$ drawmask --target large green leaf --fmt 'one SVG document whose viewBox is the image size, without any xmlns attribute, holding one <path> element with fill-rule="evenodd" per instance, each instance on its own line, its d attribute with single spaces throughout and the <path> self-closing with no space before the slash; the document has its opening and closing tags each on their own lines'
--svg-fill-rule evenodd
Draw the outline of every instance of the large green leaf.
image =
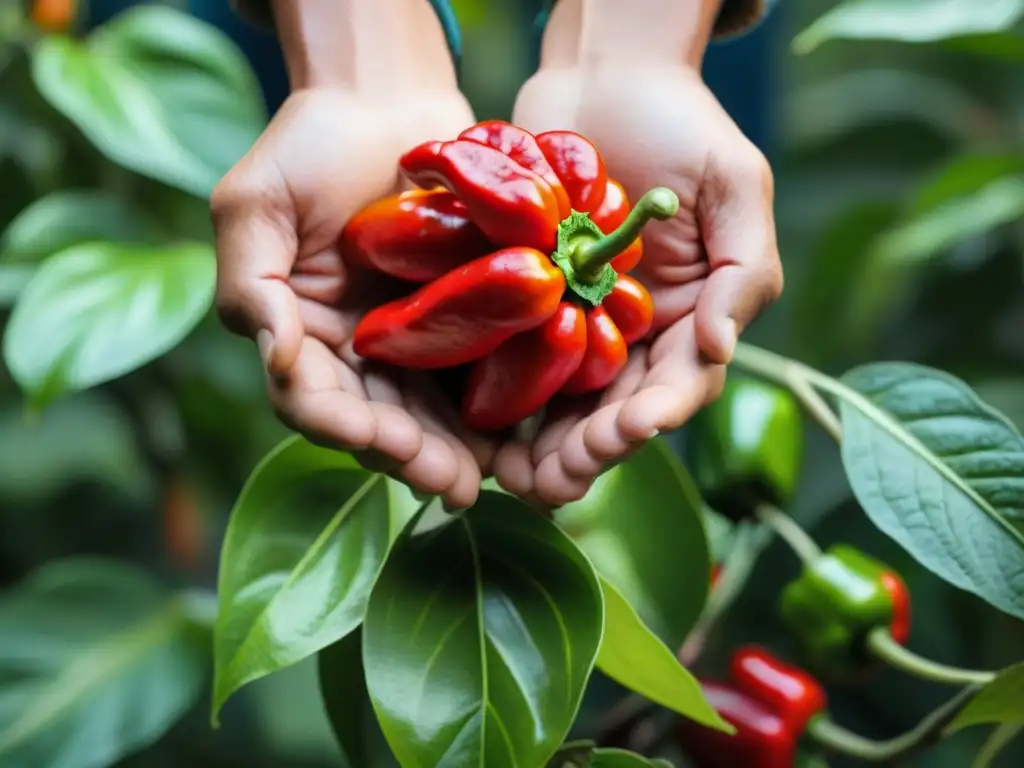
<svg viewBox="0 0 1024 768">
<path fill-rule="evenodd" d="M 838 39 L 887 40 L 915 43 L 933 42 L 963 36 L 999 32 L 1011 28 L 1024 14 L 1024 0 L 992 0 L 982 3 L 959 0 L 847 0 L 818 19 L 793 40 L 793 49 L 799 53 L 809 53 L 825 42 Z"/>
<path fill-rule="evenodd" d="M 403 768 L 462 768 L 471 765 L 504 768 L 544 765 L 557 749 L 574 720 L 597 654 L 603 628 L 603 605 L 599 583 L 588 560 L 556 526 L 520 500 L 506 494 L 484 491 L 475 507 L 445 524 L 414 536 L 412 524 L 395 543 L 371 595 L 363 631 L 363 655 L 369 692 L 387 740 Z"/>
<path fill-rule="evenodd" d="M 147 215 L 125 200 L 101 190 L 70 190 L 58 191 L 36 201 L 21 212 L 4 232 L 0 245 L 0 258 L 9 261 L 35 261 L 79 243 L 93 241 L 108 241 L 136 244 L 152 244 L 158 241 L 159 228 Z"/>
<path fill-rule="evenodd" d="M 915 216 L 927 213 L 945 204 L 974 195 L 1003 179 L 1024 178 L 1024 154 L 969 153 L 956 156 L 946 161 L 925 177 L 913 195 L 910 213 Z"/>
<path fill-rule="evenodd" d="M 589 768 L 672 768 L 671 763 L 661 759 L 650 759 L 625 750 L 609 748 L 596 749 L 590 759 Z"/>
<path fill-rule="evenodd" d="M 220 604 L 214 642 L 215 668 L 213 703 L 214 722 L 222 705 L 240 686 L 300 661 L 344 637 L 361 623 L 369 592 L 387 550 L 389 535 L 389 498 L 386 477 L 364 470 L 351 455 L 319 447 L 293 436 L 274 449 L 253 472 L 232 511 L 221 554 L 218 591 Z"/>
<path fill-rule="evenodd" d="M 959 714 L 949 727 L 950 732 L 973 725 L 988 724 L 1024 725 L 1024 661 L 1002 671 L 995 679 L 981 690 Z"/>
<path fill-rule="evenodd" d="M 146 5 L 126 11 L 90 35 L 85 42 L 58 36 L 44 37 L 34 51 L 33 76 L 40 93 L 79 128 L 106 157 L 134 171 L 203 197 L 209 194 L 220 177 L 248 150 L 265 123 L 265 112 L 254 76 L 242 54 L 225 34 L 198 20 L 166 6 Z"/>
<path fill-rule="evenodd" d="M 831 386 L 838 399 L 844 431 L 841 458 L 857 499 L 875 525 L 914 556 L 921 564 L 950 583 L 979 596 L 1003 611 L 1024 619 L 1024 438 L 1006 418 L 983 403 L 964 382 L 940 371 L 907 363 L 878 363 L 854 369 L 843 377 L 844 386 Z"/>
<path fill-rule="evenodd" d="M 191 633 L 181 601 L 167 594 L 134 567 L 99 561 L 78 560 L 53 563 L 38 571 L 0 601 L 0 719 L 0 764 L 12 768 L 104 768 L 158 739 L 196 701 L 201 689 L 208 657 Z"/>
<path fill-rule="evenodd" d="M 643 618 L 668 645 L 677 647 L 698 620 L 707 596 L 711 564 L 708 543 L 702 520 L 702 503 L 689 475 L 662 440 L 651 440 L 626 462 L 600 476 L 584 499 L 557 510 L 557 521 L 588 555 L 598 571 L 622 592 Z"/>
<path fill-rule="evenodd" d="M 88 242 L 63 251 L 44 262 L 19 297 L 4 335 L 4 357 L 13 377 L 34 402 L 41 405 L 64 393 L 88 388 L 128 373 L 175 347 L 196 325 L 211 307 L 217 270 L 210 246 L 190 244 L 159 248 Z"/>
<path fill-rule="evenodd" d="M 340 750 L 342 768 L 365 768 L 369 763 L 367 740 L 367 715 L 372 713 L 362 661 L 362 630 L 358 628 L 318 653 L 319 683 L 324 706 Z"/>
<path fill-rule="evenodd" d="M 596 667 L 607 676 L 653 702 L 709 727 L 731 733 L 735 730 L 722 720 L 715 709 L 704 698 L 700 684 L 678 660 L 674 654 L 645 625 L 620 592 L 603 578 L 601 582 L 605 605 L 605 627 Z"/>
</svg>

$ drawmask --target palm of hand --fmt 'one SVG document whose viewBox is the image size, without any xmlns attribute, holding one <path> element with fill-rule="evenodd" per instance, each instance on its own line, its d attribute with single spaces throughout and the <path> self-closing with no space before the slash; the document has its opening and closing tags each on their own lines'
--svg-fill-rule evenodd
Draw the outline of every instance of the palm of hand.
<svg viewBox="0 0 1024 768">
<path fill-rule="evenodd" d="M 345 92 L 323 90 L 298 93 L 288 101 L 248 156 L 220 183 L 213 200 L 220 264 L 218 303 L 226 325 L 248 335 L 256 333 L 268 371 L 268 389 L 272 403 L 282 420 L 317 443 L 353 449 L 367 466 L 396 474 L 424 492 L 443 494 L 453 506 L 467 506 L 475 499 L 481 479 L 480 466 L 489 463 L 491 450 L 486 441 L 467 435 L 424 377 L 383 371 L 363 362 L 351 351 L 351 335 L 362 313 L 389 289 L 385 281 L 361 279 L 345 270 L 335 243 L 349 218 L 367 204 L 398 189 L 397 158 L 415 143 L 455 133 L 473 121 L 467 105 L 458 94 L 426 94 L 392 101 L 387 108 L 360 100 Z"/>
<path fill-rule="evenodd" d="M 649 288 L 655 304 L 655 325 L 648 343 L 634 346 L 624 373 L 599 398 L 578 401 L 551 411 L 533 441 L 508 443 L 499 450 L 493 466 L 499 482 L 509 490 L 555 507 L 583 497 L 596 475 L 659 432 L 676 428 L 720 393 L 738 331 L 782 291 L 771 209 L 771 174 L 764 159 L 732 122 L 694 72 L 672 68 L 634 72 L 620 68 L 586 73 L 570 70 L 542 71 L 522 88 L 513 120 L 532 132 L 570 128 L 590 138 L 604 156 L 610 175 L 620 181 L 633 201 L 653 186 L 668 186 L 680 195 L 680 212 L 672 221 L 652 223 L 644 235 L 645 257 L 634 274 Z"/>
</svg>

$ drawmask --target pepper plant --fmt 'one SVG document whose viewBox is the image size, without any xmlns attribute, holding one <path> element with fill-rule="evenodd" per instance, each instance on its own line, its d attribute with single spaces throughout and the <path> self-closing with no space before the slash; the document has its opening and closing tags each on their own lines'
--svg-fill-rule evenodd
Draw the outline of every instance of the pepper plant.
<svg viewBox="0 0 1024 768">
<path fill-rule="evenodd" d="M 104 552 L 134 529 L 127 516 L 99 516 L 88 489 L 70 484 L 49 527 L 82 539 L 43 547 L 3 510 L 4 584 L 20 579 L 0 600 L 0 766 L 153 765 L 155 744 L 209 739 L 208 714 L 223 733 L 237 732 L 239 707 L 262 684 L 314 663 L 320 687 L 271 710 L 314 704 L 329 716 L 341 760 L 351 766 L 517 766 L 531 768 L 821 764 L 836 754 L 866 763 L 941 759 L 951 734 L 976 725 L 992 729 L 976 764 L 991 763 L 1024 723 L 1024 665 L 979 670 L 954 666 L 927 653 L 929 611 L 916 602 L 924 576 L 1005 616 L 1008 634 L 1024 616 L 1021 518 L 1024 437 L 965 382 L 930 366 L 876 362 L 835 377 L 759 346 L 740 344 L 724 395 L 683 431 L 687 452 L 675 453 L 676 436 L 657 438 L 601 477 L 582 501 L 546 514 L 488 484 L 473 509 L 453 511 L 359 465 L 357 459 L 289 435 L 259 458 L 283 434 L 255 404 L 235 419 L 225 413 L 263 398 L 254 354 L 225 337 L 209 316 L 215 270 L 204 200 L 215 181 L 246 149 L 266 121 L 251 74 L 238 52 L 217 32 L 163 6 L 136 9 L 83 37 L 39 5 L 34 18 L 3 10 L 2 93 L 20 122 L 0 139 L 20 141 L 0 165 L 6 185 L 0 278 L 5 304 L 4 364 L 24 398 L 4 397 L 21 430 L 4 455 L 4 483 L 20 482 L 18 510 L 38 468 L 16 460 L 58 418 L 66 427 L 42 464 L 82 474 L 102 465 L 121 498 L 145 498 L 159 550 L 112 559 L 57 558 L 24 577 L 20 565 L 83 551 Z M 873 269 L 891 269 L 890 258 L 929 259 L 972 231 L 1013 238 L 997 226 L 1019 207 L 1019 157 L 1001 158 L 960 176 L 948 171 L 872 254 Z M 884 31 L 869 25 L 880 6 L 861 0 L 829 14 L 797 39 L 802 52 L 833 39 L 890 35 L 1013 56 L 1009 9 L 946 11 L 941 24 L 922 24 L 938 5 L 889 1 Z M 949 699 L 905 732 L 886 739 L 866 738 L 836 701 L 874 685 L 885 671 L 907 686 L 920 679 L 948 687 Z M 873 524 L 898 564 L 841 541 L 820 546 L 795 494 L 827 461 L 841 467 L 855 500 L 852 512 Z M 723 632 L 773 553 L 795 554 L 770 619 L 789 644 L 729 646 Z M 229 514 L 214 594 L 202 567 L 201 490 Z M 212 764 L 266 759 L 252 729 L 223 752 L 202 753 Z M 805 298 L 805 335 L 821 334 L 828 316 Z M 871 274 L 865 281 L 868 308 L 890 296 Z M 963 196 L 987 214 L 962 223 Z M 230 477 L 218 496 L 200 479 Z M 852 317 L 874 322 L 872 311 L 842 306 Z M 871 232 L 891 223 L 873 211 Z M 832 438 L 840 453 L 816 449 Z"/>
</svg>

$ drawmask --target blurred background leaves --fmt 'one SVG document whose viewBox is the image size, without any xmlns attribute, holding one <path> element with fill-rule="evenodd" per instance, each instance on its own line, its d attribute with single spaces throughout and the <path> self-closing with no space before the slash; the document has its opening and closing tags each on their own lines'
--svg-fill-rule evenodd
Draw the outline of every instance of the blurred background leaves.
<svg viewBox="0 0 1024 768">
<path fill-rule="evenodd" d="M 253 345 L 225 334 L 211 315 L 212 243 L 205 198 L 218 178 L 248 148 L 267 118 L 252 69 L 270 66 L 262 55 L 248 62 L 228 36 L 174 9 L 199 3 L 171 2 L 134 10 L 85 35 L 43 34 L 12 1 L 0 5 L 0 296 L 5 353 L 0 382 L 0 762 L 13 768 L 62 765 L 60 731 L 87 723 L 95 741 L 74 742 L 80 764 L 156 768 L 183 764 L 298 768 L 341 764 L 320 702 L 313 660 L 248 686 L 224 708 L 222 729 L 208 728 L 208 629 L 197 610 L 216 582 L 216 556 L 230 509 L 252 467 L 287 432 L 270 414 Z M 836 374 L 871 360 L 906 359 L 950 370 L 1024 427 L 1024 44 L 1018 0 L 787 0 L 757 34 L 771 46 L 771 91 L 754 93 L 733 42 L 709 56 L 709 81 L 741 85 L 722 100 L 770 104 L 768 152 L 776 172 L 778 232 L 788 281 L 784 299 L 751 329 L 748 339 Z M 1019 660 L 1024 635 L 1020 623 L 934 578 L 871 525 L 852 499 L 833 444 L 812 431 L 796 514 L 823 544 L 849 541 L 902 570 L 915 597 L 914 648 L 948 662 L 994 669 Z M 539 2 L 457 0 L 464 36 L 463 86 L 480 117 L 508 117 L 515 92 L 537 58 L 531 24 Z M 884 673 L 864 688 L 830 691 L 837 719 L 850 727 L 880 738 L 905 730 L 947 694 L 935 686 Z M 788 648 L 773 611 L 780 586 L 798 570 L 786 549 L 771 544 L 708 655 L 712 668 L 738 642 L 758 641 Z M 119 367 L 89 345 L 143 321 L 161 324 L 166 338 L 116 349 Z M 930 768 L 963 768 L 986 735 L 968 728 L 922 762 Z M 584 707 L 584 718 L 598 718 L 620 691 L 598 679 Z M 17 380 L 39 399 L 66 394 L 41 413 L 28 414 Z M 80 308 L 57 289 L 69 284 L 95 285 Z M 619 535 L 627 564 L 648 546 Z M 92 0 L 97 21 L 118 9 L 115 0 Z M 1011 745 L 996 765 L 1019 765 L 1024 751 Z M 81 658 L 101 661 L 80 677 Z M 69 30 L 83 33 L 88 20 L 79 16 Z M 85 263 L 103 266 L 82 282 Z M 654 584 L 659 601 L 672 585 Z M 103 695 L 82 699 L 103 681 Z"/>
</svg>

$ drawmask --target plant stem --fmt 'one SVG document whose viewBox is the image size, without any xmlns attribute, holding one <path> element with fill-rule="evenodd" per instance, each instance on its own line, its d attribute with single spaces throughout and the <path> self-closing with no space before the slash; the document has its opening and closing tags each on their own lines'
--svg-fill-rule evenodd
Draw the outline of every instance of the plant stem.
<svg viewBox="0 0 1024 768">
<path fill-rule="evenodd" d="M 804 563 L 809 563 L 818 559 L 822 553 L 821 549 L 809 534 L 788 514 L 770 504 L 763 503 L 756 508 L 756 518 L 771 529 L 783 540 Z"/>
<path fill-rule="evenodd" d="M 873 655 L 890 666 L 917 678 L 942 684 L 955 685 L 985 685 L 995 678 L 995 673 L 983 671 L 966 669 L 941 664 L 922 657 L 897 642 L 886 627 L 878 627 L 868 634 L 866 643 L 867 647 Z"/>
<path fill-rule="evenodd" d="M 955 696 L 923 719 L 916 727 L 901 735 L 886 741 L 871 740 L 849 731 L 823 715 L 812 719 L 808 725 L 807 735 L 820 746 L 833 752 L 853 757 L 861 761 L 877 763 L 893 763 L 898 760 L 903 761 L 926 750 L 940 740 L 944 729 L 970 701 L 980 688 L 977 684 L 965 687 Z"/>
<path fill-rule="evenodd" d="M 803 364 L 777 354 L 743 342 L 738 342 L 732 361 L 740 367 L 763 378 L 787 387 L 794 394 L 804 407 L 825 431 L 837 442 L 842 441 L 842 427 L 839 418 L 821 395 L 814 388 L 814 384 L 830 391 L 835 383 L 833 379 Z"/>
<path fill-rule="evenodd" d="M 571 259 L 577 278 L 583 283 L 593 283 L 600 279 L 603 268 L 616 256 L 625 250 L 639 237 L 644 226 L 652 219 L 667 220 L 677 213 L 679 206 L 678 196 L 668 188 L 656 187 L 644 194 L 630 212 L 625 220 L 618 228 L 598 239 L 580 239 L 573 248 Z"/>
</svg>

